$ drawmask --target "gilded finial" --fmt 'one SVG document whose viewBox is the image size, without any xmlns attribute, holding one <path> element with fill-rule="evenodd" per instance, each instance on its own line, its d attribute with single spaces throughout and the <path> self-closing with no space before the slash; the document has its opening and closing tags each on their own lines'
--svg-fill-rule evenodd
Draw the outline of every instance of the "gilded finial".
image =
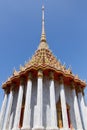
<svg viewBox="0 0 87 130">
<path fill-rule="evenodd" d="M 42 7 L 42 30 L 41 41 L 46 41 L 45 28 L 45 22 L 44 13 L 44 9 L 45 9 L 43 5 Z"/>
<path fill-rule="evenodd" d="M 44 10 L 45 9 L 43 5 L 42 8 L 42 32 L 41 37 L 40 44 L 38 48 L 39 49 L 48 49 L 49 48 L 47 43 L 46 40 L 45 27 L 45 23 Z"/>
<path fill-rule="evenodd" d="M 42 7 L 42 22 L 43 24 L 45 20 L 44 17 L 44 9 L 45 9 L 43 5 Z M 45 34 L 44 25 L 42 29 L 42 34 Z"/>
</svg>

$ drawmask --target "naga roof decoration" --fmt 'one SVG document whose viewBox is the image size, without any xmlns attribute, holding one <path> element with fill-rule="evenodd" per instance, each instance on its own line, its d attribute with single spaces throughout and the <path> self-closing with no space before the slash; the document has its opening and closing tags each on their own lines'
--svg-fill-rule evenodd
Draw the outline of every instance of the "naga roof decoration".
<svg viewBox="0 0 87 130">
<path fill-rule="evenodd" d="M 16 79 L 18 76 L 20 79 L 20 75 L 23 74 L 27 73 L 29 70 L 34 69 L 38 70 L 39 69 L 44 69 L 42 70 L 50 69 L 54 70 L 56 72 L 61 74 L 65 77 L 70 78 L 74 80 L 74 82 L 78 83 L 83 87 L 87 86 L 86 85 L 85 81 L 80 80 L 77 74 L 76 77 L 73 73 L 72 75 L 72 72 L 70 68 L 66 69 L 65 65 L 63 65 L 58 61 L 49 48 L 48 43 L 47 45 L 46 38 L 44 24 L 44 7 L 42 7 L 42 33 L 40 43 L 38 48 L 35 53 L 32 57 L 31 60 L 28 61 L 24 66 L 20 66 L 20 70 L 18 71 L 14 70 L 13 75 L 10 77 L 8 79 L 4 84 L 3 82 L 2 88 L 4 88 L 14 80 L 12 79 Z"/>
</svg>

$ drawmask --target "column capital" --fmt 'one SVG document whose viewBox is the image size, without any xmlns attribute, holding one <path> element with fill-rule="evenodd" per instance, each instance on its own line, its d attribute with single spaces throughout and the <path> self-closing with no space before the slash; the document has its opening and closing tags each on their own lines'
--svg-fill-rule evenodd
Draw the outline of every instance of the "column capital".
<svg viewBox="0 0 87 130">
<path fill-rule="evenodd" d="M 10 88 L 10 91 L 13 91 L 16 85 L 13 83 Z"/>
<path fill-rule="evenodd" d="M 30 71 L 28 74 L 28 80 L 31 80 L 32 78 L 32 73 Z"/>
<path fill-rule="evenodd" d="M 54 72 L 52 71 L 50 71 L 49 75 L 51 80 L 54 80 Z"/>
<path fill-rule="evenodd" d="M 72 90 L 75 89 L 75 85 L 73 81 L 71 83 L 71 88 Z"/>
<path fill-rule="evenodd" d="M 64 83 L 63 78 L 63 76 L 59 76 L 59 84 L 63 84 Z"/>
<path fill-rule="evenodd" d="M 43 72 L 40 68 L 38 71 L 38 77 L 42 78 L 43 76 Z"/>
<path fill-rule="evenodd" d="M 80 85 L 77 89 L 77 93 L 82 93 L 83 97 L 84 95 L 84 90 L 83 87 L 82 89 Z"/>
<path fill-rule="evenodd" d="M 81 86 L 78 86 L 77 89 L 77 93 L 81 93 L 82 91 L 82 90 Z"/>
<path fill-rule="evenodd" d="M 21 77 L 20 80 L 20 84 L 23 85 L 25 84 L 25 80 L 24 77 Z"/>
<path fill-rule="evenodd" d="M 8 94 L 8 90 L 6 89 L 4 89 L 5 94 Z"/>
</svg>

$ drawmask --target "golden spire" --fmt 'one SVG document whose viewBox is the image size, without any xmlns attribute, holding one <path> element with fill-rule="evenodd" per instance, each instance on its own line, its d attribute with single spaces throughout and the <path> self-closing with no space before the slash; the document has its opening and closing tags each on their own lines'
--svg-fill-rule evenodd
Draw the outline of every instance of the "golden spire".
<svg viewBox="0 0 87 130">
<path fill-rule="evenodd" d="M 46 42 L 46 38 L 45 29 L 45 24 L 44 11 L 44 6 L 42 6 L 42 32 L 41 37 L 40 44 L 38 48 L 39 49 L 48 49 L 49 48 Z"/>
<path fill-rule="evenodd" d="M 41 41 L 45 41 L 46 43 L 46 39 L 45 30 L 45 25 L 44 12 L 44 6 L 42 6 L 42 30 Z"/>
</svg>

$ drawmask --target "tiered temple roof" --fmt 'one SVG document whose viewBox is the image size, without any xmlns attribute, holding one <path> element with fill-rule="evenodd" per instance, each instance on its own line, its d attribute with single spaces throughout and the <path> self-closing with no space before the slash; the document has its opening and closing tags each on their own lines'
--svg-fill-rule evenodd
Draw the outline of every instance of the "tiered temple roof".
<svg viewBox="0 0 87 130">
<path fill-rule="evenodd" d="M 77 85 L 78 83 L 81 87 L 85 87 L 86 85 L 85 81 L 80 80 L 78 76 L 79 75 L 74 75 L 69 67 L 67 70 L 64 64 L 63 66 L 56 58 L 53 54 L 51 50 L 50 50 L 46 40 L 46 38 L 44 24 L 44 6 L 42 9 L 42 33 L 40 43 L 38 48 L 33 56 L 24 66 L 20 66 L 20 70 L 18 71 L 14 70 L 13 75 L 9 78 L 8 79 L 4 84 L 3 82 L 2 88 L 4 89 L 9 86 L 12 82 L 14 82 L 19 79 L 20 79 L 21 76 L 26 76 L 26 75 L 29 71 L 34 70 L 42 69 L 43 71 L 46 70 L 51 70 L 55 71 L 56 75 L 55 73 L 55 78 L 57 75 L 60 76 L 62 75 L 63 76 L 65 80 L 70 81 L 74 81 Z"/>
</svg>

